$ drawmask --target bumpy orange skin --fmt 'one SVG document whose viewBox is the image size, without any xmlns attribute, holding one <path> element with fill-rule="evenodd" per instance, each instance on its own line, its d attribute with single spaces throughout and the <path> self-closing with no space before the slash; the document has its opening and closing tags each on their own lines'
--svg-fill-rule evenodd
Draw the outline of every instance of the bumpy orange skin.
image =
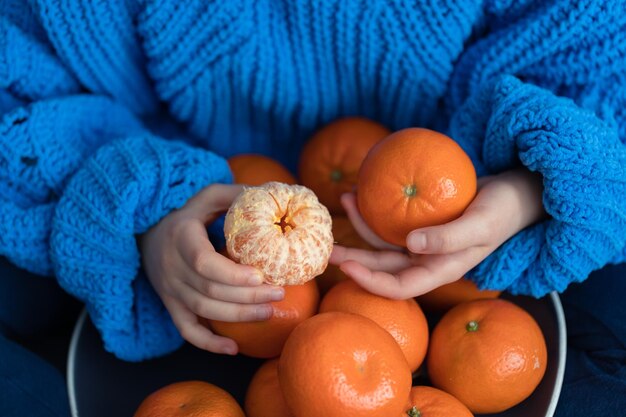
<svg viewBox="0 0 626 417">
<path fill-rule="evenodd" d="M 360 213 L 365 221 L 374 232 L 387 242 L 400 246 L 406 246 L 406 236 L 414 229 L 447 223 L 459 217 L 475 197 L 477 186 L 476 172 L 470 158 L 452 139 L 442 134 L 431 130 L 419 128 L 408 128 L 391 134 L 372 148 L 363 162 L 359 173 L 357 187 L 357 201 Z"/>
<path fill-rule="evenodd" d="M 302 284 L 321 274 L 327 266 L 333 244 L 332 221 L 329 212 L 318 200 L 314 193 L 306 187 L 275 182 L 270 182 L 257 187 L 247 187 L 236 199 L 227 212 L 224 229 L 227 251 L 234 261 L 255 267 L 262 271 L 267 283 L 277 285 L 295 285 Z"/>
<path fill-rule="evenodd" d="M 330 312 L 316 315 L 297 326 L 288 339 L 279 360 L 279 379 L 282 392 L 289 408 L 295 417 L 355 417 L 359 416 L 384 417 L 399 415 L 406 404 L 411 386 L 411 372 L 400 348 L 391 335 L 371 320 L 359 315 L 340 312 Z"/>
<path fill-rule="evenodd" d="M 428 326 L 426 318 L 414 299 L 394 300 L 373 294 L 360 287 L 353 281 L 348 279 L 337 284 L 326 294 L 320 305 L 320 312 L 339 311 L 347 312 L 361 315 L 370 319 L 389 332 L 394 338 L 402 350 L 411 370 L 416 371 L 423 361 L 428 347 Z"/>
<path fill-rule="evenodd" d="M 369 119 L 358 117 L 347 117 L 332 122 L 317 131 L 306 144 L 301 154 L 299 164 L 299 175 L 301 183 L 314 191 L 322 203 L 328 208 L 331 213 L 338 214 L 345 212 L 340 202 L 340 197 L 343 193 L 352 192 L 356 183 L 360 166 L 368 152 L 376 143 L 390 134 L 389 130 L 380 124 Z"/>
<path fill-rule="evenodd" d="M 311 280 L 301 285 L 293 285 L 285 286 L 285 297 L 282 301 L 271 302 L 273 309 L 272 315 L 268 320 L 249 322 L 226 322 L 214 320 L 209 320 L 209 324 L 215 333 L 232 339 L 237 343 L 240 353 L 248 356 L 260 358 L 273 358 L 279 356 L 286 340 L 290 333 L 297 325 L 317 312 L 319 301 L 319 293 L 315 281 Z"/>
<path fill-rule="evenodd" d="M 274 359 L 266 362 L 257 370 L 250 383 L 247 390 L 244 407 L 247 417 L 293 417 L 288 408 L 284 398 L 279 384 L 278 373 L 278 359 Z"/>
<path fill-rule="evenodd" d="M 427 386 L 414 386 L 411 390 L 408 404 L 403 412 L 397 417 L 419 417 L 474 417 L 471 411 L 455 397 L 445 392 L 435 388 Z"/>
<path fill-rule="evenodd" d="M 209 383 L 200 381 L 184 381 L 171 384 L 156 391 L 146 397 L 134 414 L 134 417 L 245 417 L 243 411 L 234 398 L 227 392 L 221 388 Z"/>
<path fill-rule="evenodd" d="M 473 413 L 485 414 L 501 412 L 516 405 L 528 397 L 535 389 L 543 377 L 546 369 L 547 359 L 547 348 L 541 329 L 531 315 L 517 305 L 503 299 L 483 299 L 460 304 L 448 311 L 437 324 L 431 335 L 427 366 L 432 385 L 453 395 L 468 407 Z"/>
<path fill-rule="evenodd" d="M 255 186 L 265 184 L 263 183 L 274 181 L 289 184 L 296 184 L 296 180 L 292 174 L 282 165 L 278 162 L 265 156 L 257 154 L 242 154 L 231 157 L 228 162 L 234 177 L 234 182 L 240 184 L 245 184 Z"/>
<path fill-rule="evenodd" d="M 501 291 L 489 290 L 479 290 L 477 286 L 472 281 L 462 278 L 457 281 L 441 286 L 431 291 L 416 298 L 423 310 L 429 312 L 442 313 L 463 302 L 479 299 L 488 298 L 497 298 L 501 293 Z"/>
</svg>

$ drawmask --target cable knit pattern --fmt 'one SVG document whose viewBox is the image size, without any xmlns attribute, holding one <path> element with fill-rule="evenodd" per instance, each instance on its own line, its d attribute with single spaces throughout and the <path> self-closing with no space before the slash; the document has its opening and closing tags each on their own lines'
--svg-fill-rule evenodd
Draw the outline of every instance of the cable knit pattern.
<svg viewBox="0 0 626 417">
<path fill-rule="evenodd" d="M 160 355 L 178 346 L 180 340 L 165 310 L 142 274 L 134 236 L 183 203 L 205 184 L 231 179 L 223 157 L 245 152 L 267 153 L 294 170 L 304 142 L 318 127 L 340 116 L 363 115 L 394 129 L 415 126 L 433 127 L 448 133 L 468 151 L 481 176 L 523 165 L 544 175 L 544 203 L 552 219 L 522 231 L 472 271 L 472 277 L 482 286 L 537 296 L 585 278 L 590 271 L 626 259 L 624 207 L 626 120 L 626 24 L 625 0 L 482 0 L 293 0 L 129 0 L 125 1 L 13 0 L 0 2 L 0 252 L 24 268 L 44 274 L 55 274 L 65 288 L 85 301 L 108 349 L 122 358 L 134 360 Z M 168 138 L 183 138 L 186 145 Z"/>
<path fill-rule="evenodd" d="M 231 182 L 230 172 L 225 161 L 211 153 L 195 150 L 180 142 L 162 140 L 147 136 L 137 136 L 113 141 L 99 149 L 72 178 L 56 207 L 51 240 L 52 255 L 57 277 L 62 286 L 79 298 L 88 300 L 91 318 L 100 331 L 106 348 L 125 360 L 139 360 L 167 352 L 179 346 L 181 340 L 166 311 L 143 277 L 135 282 L 139 267 L 139 254 L 134 235 L 143 233 L 170 211 L 180 207 L 203 187 L 216 182 Z"/>
<path fill-rule="evenodd" d="M 133 19 L 137 9 L 133 5 L 134 1 L 86 1 L 64 0 L 32 0 L 33 7 L 58 55 L 71 69 L 84 86 L 94 93 L 109 95 L 136 112 L 141 113 L 148 113 L 156 110 L 156 99 L 145 73 L 143 58 L 133 25 Z"/>
<path fill-rule="evenodd" d="M 482 90 L 465 104 L 451 124 L 451 133 L 458 138 L 463 138 L 461 145 L 468 150 L 482 172 L 498 172 L 520 163 L 543 176 L 544 192 L 543 205 L 553 219 L 522 231 L 508 241 L 469 274 L 482 288 L 506 288 L 510 292 L 540 296 L 552 290 L 562 291 L 569 283 L 583 280 L 593 271 L 611 262 L 625 262 L 626 235 L 626 147 L 619 139 L 617 130 L 601 120 L 594 113 L 578 108 L 571 100 L 556 97 L 548 91 L 523 83 L 511 76 L 505 76 L 483 86 Z"/>
<path fill-rule="evenodd" d="M 79 84 L 63 66 L 47 41 L 45 33 L 38 23 L 35 17 L 24 1 L 18 0 L 8 0 L 0 3 L 0 89 L 5 89 L 6 99 L 0 99 L 0 115 L 19 104 L 15 99 L 37 100 L 60 95 L 78 93 L 80 88 Z"/>
<path fill-rule="evenodd" d="M 38 274 L 51 275 L 53 271 L 48 248 L 51 224 L 56 203 L 63 193 L 68 179 L 97 148 L 110 140 L 144 130 L 129 111 L 106 98 L 94 96 L 71 96 L 66 98 L 40 101 L 26 107 L 21 107 L 6 114 L 0 121 L 0 228 L 0 253 L 12 260 L 15 264 Z"/>
</svg>

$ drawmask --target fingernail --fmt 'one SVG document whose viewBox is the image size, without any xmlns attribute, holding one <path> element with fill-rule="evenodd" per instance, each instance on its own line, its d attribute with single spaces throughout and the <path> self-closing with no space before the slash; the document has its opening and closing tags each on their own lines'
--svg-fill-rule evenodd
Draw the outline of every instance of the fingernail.
<svg viewBox="0 0 626 417">
<path fill-rule="evenodd" d="M 255 313 L 256 317 L 261 320 L 269 319 L 271 316 L 273 312 L 272 308 L 270 306 L 267 306 L 263 307 L 257 307 Z"/>
<path fill-rule="evenodd" d="M 231 346 L 227 346 L 223 348 L 222 352 L 225 354 L 231 355 L 235 355 L 237 353 L 237 349 L 235 347 Z"/>
<path fill-rule="evenodd" d="M 281 288 L 275 288 L 277 289 L 272 289 L 270 293 L 270 297 L 272 301 L 279 301 L 284 299 L 284 290 Z"/>
<path fill-rule="evenodd" d="M 423 233 L 417 232 L 410 234 L 407 240 L 407 245 L 408 249 L 414 252 L 425 249 L 426 245 L 426 235 Z"/>
<path fill-rule="evenodd" d="M 259 285 L 263 283 L 264 279 L 263 275 L 260 272 L 256 271 L 249 276 L 248 283 L 251 285 Z"/>
</svg>

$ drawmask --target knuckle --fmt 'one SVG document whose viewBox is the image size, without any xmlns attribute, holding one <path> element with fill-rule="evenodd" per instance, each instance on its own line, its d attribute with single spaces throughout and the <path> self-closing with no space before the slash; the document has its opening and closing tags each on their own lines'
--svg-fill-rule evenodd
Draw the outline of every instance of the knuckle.
<svg viewBox="0 0 626 417">
<path fill-rule="evenodd" d="M 436 235 L 432 236 L 433 240 L 433 249 L 445 252 L 450 250 L 454 248 L 455 239 L 454 235 L 447 231 L 442 231 Z"/>
<path fill-rule="evenodd" d="M 267 301 L 269 298 L 269 294 L 268 294 L 264 291 L 258 290 L 254 290 L 246 297 L 248 302 L 257 304 L 260 303 Z"/>
<path fill-rule="evenodd" d="M 211 339 L 205 341 L 203 341 L 199 347 L 204 350 L 215 353 L 219 353 L 218 344 Z"/>
<path fill-rule="evenodd" d="M 187 220 L 183 218 L 178 217 L 171 219 L 169 227 L 167 229 L 167 236 L 170 240 L 177 241 L 179 236 L 183 235 L 185 230 L 187 226 Z"/>
<path fill-rule="evenodd" d="M 182 338 L 190 343 L 193 338 L 193 332 L 190 326 L 186 325 L 184 325 L 180 327 L 179 332 Z"/>
<path fill-rule="evenodd" d="M 192 253 L 191 260 L 191 266 L 194 271 L 201 274 L 207 264 L 209 255 L 206 251 L 202 250 L 196 250 Z"/>
<path fill-rule="evenodd" d="M 236 307 L 237 310 L 236 315 L 239 321 L 250 321 L 254 319 L 256 315 L 255 316 L 255 312 L 252 308 L 248 307 L 245 307 L 240 306 Z"/>
<path fill-rule="evenodd" d="M 208 297 L 214 299 L 218 298 L 219 293 L 218 289 L 216 285 L 210 281 L 206 281 L 204 285 L 204 294 Z"/>
<path fill-rule="evenodd" d="M 208 306 L 200 299 L 191 302 L 189 308 L 194 312 L 202 317 L 207 318 L 211 318 L 210 316 L 210 312 Z"/>
</svg>

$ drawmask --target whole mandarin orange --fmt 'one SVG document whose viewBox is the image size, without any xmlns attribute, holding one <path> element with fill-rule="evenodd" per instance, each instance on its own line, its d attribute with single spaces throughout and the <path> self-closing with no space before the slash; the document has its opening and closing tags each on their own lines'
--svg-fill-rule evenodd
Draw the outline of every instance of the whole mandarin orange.
<svg viewBox="0 0 626 417">
<path fill-rule="evenodd" d="M 430 312 L 442 313 L 460 303 L 477 299 L 488 298 L 496 298 L 500 295 L 501 291 L 489 290 L 480 290 L 474 282 L 465 278 L 462 278 L 457 281 L 441 286 L 416 298 L 423 310 Z"/>
<path fill-rule="evenodd" d="M 429 329 L 427 321 L 421 309 L 414 299 L 410 298 L 405 300 L 394 300 L 373 294 L 362 288 L 353 281 L 349 279 L 336 284 L 324 297 L 320 305 L 320 313 L 332 311 L 342 311 L 361 315 L 372 320 L 391 334 L 399 345 L 403 352 L 412 372 L 420 366 L 424 359 L 428 346 Z"/>
<path fill-rule="evenodd" d="M 198 381 L 184 381 L 168 385 L 154 392 L 144 399 L 135 413 L 133 417 L 245 417 L 243 411 L 236 401 L 228 392 L 217 386 L 206 382 Z"/>
<path fill-rule="evenodd" d="M 528 397 L 535 389 L 543 377 L 546 369 L 547 359 L 547 348 L 541 329 L 531 315 L 523 309 L 509 301 L 501 299 L 483 299 L 462 303 L 448 311 L 441 319 L 432 331 L 427 362 L 428 374 L 433 385 L 453 395 L 475 413 L 485 414 L 501 412 L 518 404 Z"/>
<path fill-rule="evenodd" d="M 287 340 L 280 358 L 278 370 L 280 385 L 289 409 L 295 417 L 338 417 L 353 416 L 386 417 L 400 414 L 405 407 L 411 386 L 411 372 L 402 351 L 391 335 L 372 320 L 356 314 L 340 312 L 330 312 L 316 315 L 299 324 Z"/>
<path fill-rule="evenodd" d="M 272 315 L 268 320 L 248 322 L 228 322 L 213 320 L 208 321 L 210 327 L 217 334 L 233 339 L 239 347 L 239 352 L 245 355 L 258 358 L 271 358 L 278 357 L 288 336 L 297 325 L 317 312 L 319 299 L 319 293 L 315 281 L 309 281 L 304 284 L 284 286 L 285 293 L 283 300 L 271 302 L 273 309 Z"/>
<path fill-rule="evenodd" d="M 360 166 L 367 153 L 374 144 L 390 134 L 389 130 L 380 124 L 369 119 L 358 117 L 347 117 L 335 121 L 325 126 L 315 133 L 306 144 L 302 151 L 299 163 L 299 177 L 302 184 L 312 189 L 331 213 L 344 213 L 339 197 L 344 193 L 351 192 L 356 184 Z"/>
<path fill-rule="evenodd" d="M 279 383 L 278 376 L 278 359 L 273 359 L 265 362 L 256 372 L 251 380 L 246 393 L 245 402 L 244 406 L 247 417 L 293 417 L 286 405 Z"/>
<path fill-rule="evenodd" d="M 466 406 L 453 396 L 445 392 L 435 388 L 427 386 L 413 386 L 410 393 L 408 404 L 403 412 L 398 417 L 473 417 L 472 413 Z"/>
<path fill-rule="evenodd" d="M 273 181 L 289 184 L 296 184 L 296 180 L 292 174 L 281 164 L 277 161 L 265 156 L 257 154 L 242 154 L 231 157 L 228 162 L 234 177 L 234 182 L 239 184 L 258 185 Z"/>
<path fill-rule="evenodd" d="M 431 130 L 419 128 L 408 128 L 391 134 L 372 148 L 363 162 L 358 176 L 357 191 L 357 204 L 362 217 L 371 229 L 384 240 L 395 245 L 406 246 L 406 236 L 414 229 L 446 223 L 459 217 L 475 197 L 477 186 L 476 172 L 470 159 L 457 143 L 447 136 Z"/>
</svg>

